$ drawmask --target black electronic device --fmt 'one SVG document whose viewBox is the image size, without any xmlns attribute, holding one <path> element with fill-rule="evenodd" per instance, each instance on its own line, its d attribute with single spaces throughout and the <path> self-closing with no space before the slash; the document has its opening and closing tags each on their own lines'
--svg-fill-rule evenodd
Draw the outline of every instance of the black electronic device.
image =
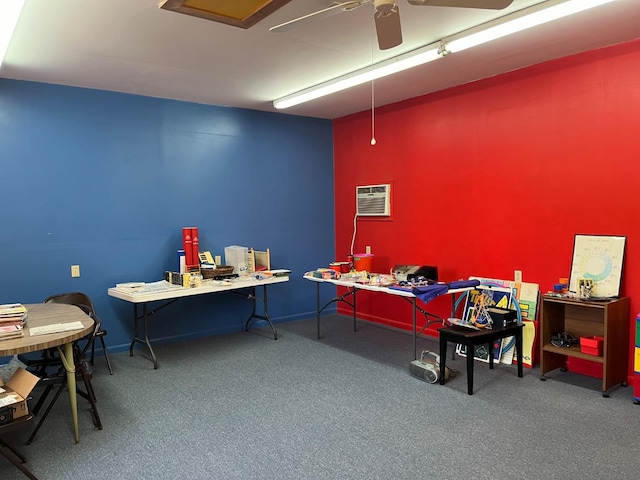
<svg viewBox="0 0 640 480">
<path fill-rule="evenodd" d="M 423 351 L 420 359 L 410 362 L 409 369 L 410 373 L 421 380 L 434 384 L 438 382 L 440 373 L 440 357 L 433 352 Z M 449 379 L 449 371 L 448 367 L 445 367 L 445 379 Z M 424 358 L 426 354 L 436 358 L 433 360 Z"/>
<path fill-rule="evenodd" d="M 234 273 L 230 273 L 228 274 L 224 274 L 214 275 L 213 278 L 215 280 L 222 281 L 240 277 L 239 276 L 239 275 Z"/>
<path fill-rule="evenodd" d="M 438 280 L 438 270 L 437 266 L 421 266 L 421 267 L 407 275 L 407 280 L 410 281 L 416 278 L 416 279 L 422 277 L 426 280 L 430 282 L 436 283 Z"/>
<path fill-rule="evenodd" d="M 516 324 L 518 320 L 516 310 L 509 309 L 493 306 L 491 306 L 486 308 L 487 313 L 490 315 L 492 322 L 493 326 L 498 327 L 498 328 Z"/>
</svg>

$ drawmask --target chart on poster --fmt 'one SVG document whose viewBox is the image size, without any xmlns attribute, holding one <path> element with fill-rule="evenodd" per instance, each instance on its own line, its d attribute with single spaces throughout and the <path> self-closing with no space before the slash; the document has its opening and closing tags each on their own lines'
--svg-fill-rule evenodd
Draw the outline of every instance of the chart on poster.
<svg viewBox="0 0 640 480">
<path fill-rule="evenodd" d="M 591 294 L 595 297 L 609 298 L 619 296 L 620 290 L 626 237 L 622 236 L 587 235 L 576 235 L 575 237 L 569 290 L 573 292 L 578 292 L 579 279 L 589 279 L 593 281 L 593 290 Z"/>
</svg>

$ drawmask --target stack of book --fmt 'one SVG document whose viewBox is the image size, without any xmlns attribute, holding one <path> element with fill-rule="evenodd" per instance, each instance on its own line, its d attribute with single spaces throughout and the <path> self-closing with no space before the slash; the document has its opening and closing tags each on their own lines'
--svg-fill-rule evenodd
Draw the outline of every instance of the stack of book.
<svg viewBox="0 0 640 480">
<path fill-rule="evenodd" d="M 5 340 L 24 337 L 24 333 L 23 329 L 27 316 L 27 310 L 25 306 L 19 303 L 12 304 L 4 304 L 0 305 L 0 340 Z"/>
<path fill-rule="evenodd" d="M 187 272 L 190 272 L 199 269 L 200 262 L 199 257 L 199 236 L 198 227 L 185 227 L 182 229 L 183 247 L 185 254 L 185 267 Z"/>
</svg>

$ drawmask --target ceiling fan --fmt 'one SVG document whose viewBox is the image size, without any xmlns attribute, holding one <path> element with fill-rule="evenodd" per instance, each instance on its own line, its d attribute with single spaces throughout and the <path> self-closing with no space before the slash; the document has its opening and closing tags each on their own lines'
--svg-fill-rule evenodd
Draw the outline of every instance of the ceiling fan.
<svg viewBox="0 0 640 480">
<path fill-rule="evenodd" d="M 402 44 L 402 35 L 399 8 L 395 0 L 351 0 L 353 1 L 333 2 L 330 6 L 275 26 L 269 29 L 273 32 L 283 32 L 305 23 L 339 13 L 352 11 L 366 4 L 373 3 L 375 25 L 379 48 L 384 51 Z M 437 6 L 471 8 L 500 10 L 509 6 L 514 0 L 407 0 L 410 5 L 419 6 Z"/>
</svg>

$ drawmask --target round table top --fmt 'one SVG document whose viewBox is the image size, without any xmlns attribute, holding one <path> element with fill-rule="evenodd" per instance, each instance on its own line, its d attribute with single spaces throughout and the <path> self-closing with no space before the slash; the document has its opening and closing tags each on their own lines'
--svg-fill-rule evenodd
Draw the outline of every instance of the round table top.
<svg viewBox="0 0 640 480">
<path fill-rule="evenodd" d="M 43 303 L 41 304 L 26 304 L 27 312 L 27 317 L 24 329 L 24 337 L 15 339 L 0 340 L 0 357 L 42 350 L 62 345 L 80 339 L 91 333 L 94 322 L 86 313 L 77 306 L 57 303 Z M 29 328 L 39 326 L 61 323 L 70 323 L 80 321 L 84 328 L 76 330 L 34 336 L 30 335 Z"/>
</svg>

